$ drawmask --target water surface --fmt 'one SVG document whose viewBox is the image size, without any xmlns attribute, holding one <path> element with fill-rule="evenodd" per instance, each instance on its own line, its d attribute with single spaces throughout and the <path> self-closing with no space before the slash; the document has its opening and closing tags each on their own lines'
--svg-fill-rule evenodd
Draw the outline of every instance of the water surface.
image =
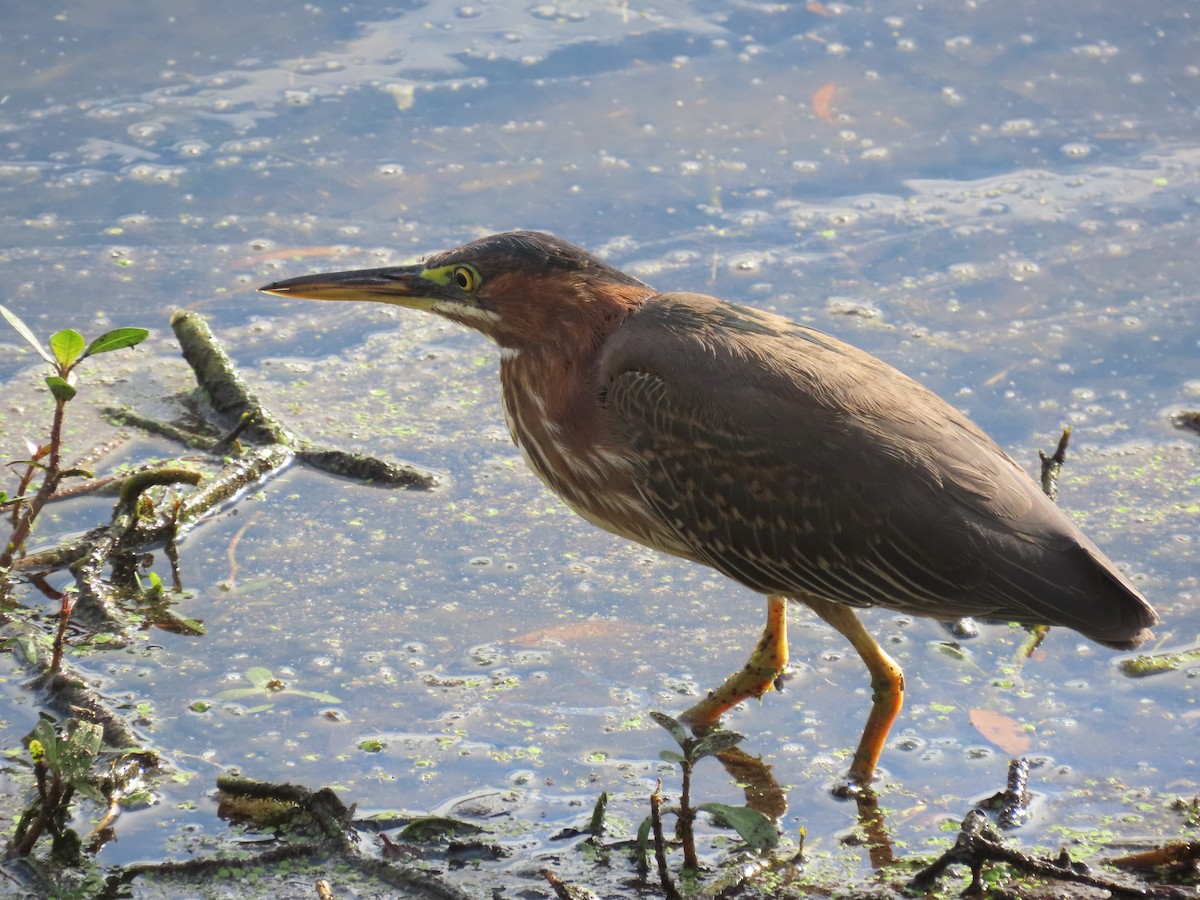
<svg viewBox="0 0 1200 900">
<path fill-rule="evenodd" d="M 780 312 L 854 342 L 910 373 L 966 411 L 1032 471 L 1067 423 L 1076 429 L 1061 502 L 1158 606 L 1164 647 L 1196 637 L 1197 444 L 1168 414 L 1200 403 L 1197 224 L 1200 71 L 1191 5 L 910 4 L 596 3 L 441 2 L 320 7 L 276 3 L 155 6 L 153 11 L 17 4 L 0 45 L 3 300 L 40 333 L 136 324 L 154 329 L 152 340 L 111 368 L 99 362 L 73 413 L 72 449 L 80 453 L 109 432 L 94 409 L 115 400 L 169 413 L 165 398 L 189 384 L 165 323 L 178 306 L 204 312 L 265 401 L 310 439 L 405 459 L 440 472 L 443 486 L 429 494 L 390 492 L 295 467 L 187 536 L 179 613 L 206 621 L 204 638 L 149 632 L 142 647 L 76 660 L 191 780 L 161 786 L 157 805 L 123 817 L 102 864 L 168 856 L 184 834 L 222 834 L 211 791 L 216 772 L 235 766 L 251 777 L 335 787 L 362 811 L 461 812 L 463 798 L 502 797 L 536 847 L 611 791 L 613 819 L 635 829 L 657 776 L 678 783 L 658 754 L 670 741 L 644 714 L 678 710 L 741 664 L 759 629 L 763 600 L 712 572 L 626 544 L 577 520 L 526 471 L 502 426 L 494 349 L 476 335 L 396 309 L 293 303 L 253 293 L 258 284 L 303 272 L 401 263 L 492 231 L 528 226 L 559 233 L 662 289 L 698 290 Z M 1002 787 L 1009 754 L 971 726 L 970 710 L 1000 712 L 1031 734 L 1039 807 L 1018 841 L 1055 848 L 1076 829 L 1111 828 L 1113 845 L 1182 831 L 1171 800 L 1197 792 L 1197 669 L 1133 681 L 1120 673 L 1117 656 L 1061 629 L 1023 666 L 1012 661 L 1024 633 L 995 625 L 956 648 L 938 624 L 877 611 L 868 624 L 906 668 L 909 700 L 885 755 L 879 789 L 893 840 L 909 854 L 940 844 L 973 802 Z M 840 877 L 866 875 L 867 851 L 841 840 L 857 826 L 854 806 L 830 797 L 869 706 L 864 669 L 840 640 L 799 608 L 792 613 L 794 674 L 785 691 L 728 717 L 789 790 L 786 835 L 807 827 L 809 852 Z M 35 359 L 2 332 L 0 430 L 7 459 L 45 428 Z M 5 746 L 16 747 L 37 713 L 15 670 L 8 677 Z M 103 501 L 60 506 L 39 540 L 103 519 Z M 256 667 L 270 669 L 290 691 L 229 699 Z M 700 774 L 706 800 L 739 803 L 740 790 L 715 767 Z M 527 847 L 512 864 L 462 877 L 469 883 L 522 883 Z M 135 438 L 108 465 L 176 452 L 166 443 Z"/>
</svg>

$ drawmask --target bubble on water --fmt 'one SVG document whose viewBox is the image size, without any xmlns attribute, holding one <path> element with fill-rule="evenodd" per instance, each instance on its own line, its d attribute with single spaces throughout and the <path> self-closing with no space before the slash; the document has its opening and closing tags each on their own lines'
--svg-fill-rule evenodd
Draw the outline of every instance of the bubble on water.
<svg viewBox="0 0 1200 900">
<path fill-rule="evenodd" d="M 1019 260 L 1009 265 L 1009 273 L 1011 278 L 1016 281 L 1023 281 L 1028 280 L 1041 274 L 1041 268 L 1037 263 L 1031 260 Z"/>
<path fill-rule="evenodd" d="M 758 253 L 743 253 L 731 257 L 728 262 L 728 268 L 733 271 L 741 273 L 754 273 L 759 272 L 770 264 L 771 260 L 767 255 Z"/>
<path fill-rule="evenodd" d="M 127 132 L 130 136 L 143 141 L 150 141 L 155 139 L 166 130 L 162 122 L 138 122 L 128 127 Z"/>
<path fill-rule="evenodd" d="M 1034 120 L 1021 118 L 1022 119 L 1015 119 L 1007 120 L 1001 124 L 1000 129 L 1003 133 L 1008 134 L 1031 133 L 1034 129 Z"/>
<path fill-rule="evenodd" d="M 211 145 L 203 140 L 194 139 L 179 142 L 172 148 L 176 154 L 182 157 L 195 158 L 203 156 L 211 150 Z"/>
<path fill-rule="evenodd" d="M 187 171 L 185 167 L 143 163 L 129 167 L 124 174 L 132 180 L 145 183 L 158 184 L 177 184 L 180 179 Z"/>
</svg>

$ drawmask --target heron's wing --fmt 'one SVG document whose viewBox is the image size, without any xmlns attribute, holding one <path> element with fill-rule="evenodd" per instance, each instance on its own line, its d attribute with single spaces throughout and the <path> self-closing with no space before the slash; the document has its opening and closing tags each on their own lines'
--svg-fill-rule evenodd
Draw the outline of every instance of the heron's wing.
<svg viewBox="0 0 1200 900">
<path fill-rule="evenodd" d="M 925 616 L 975 615 L 1037 623 L 1064 624 L 1109 644 L 1130 642 L 1153 614 L 1105 559 L 996 444 L 948 404 L 879 360 L 840 341 L 773 316 L 694 295 L 659 295 L 626 322 L 605 348 L 600 367 L 607 407 L 620 419 L 644 463 L 643 499 L 699 557 L 734 579 L 763 592 L 817 596 L 855 606 L 880 605 Z"/>
</svg>

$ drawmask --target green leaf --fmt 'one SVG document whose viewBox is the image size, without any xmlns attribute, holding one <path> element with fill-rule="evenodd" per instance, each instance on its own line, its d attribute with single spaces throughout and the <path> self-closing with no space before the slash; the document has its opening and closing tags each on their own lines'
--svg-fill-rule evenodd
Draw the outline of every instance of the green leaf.
<svg viewBox="0 0 1200 900">
<path fill-rule="evenodd" d="M 55 399 L 62 402 L 67 402 L 74 398 L 77 392 L 75 388 L 64 379 L 57 375 L 49 376 L 45 379 L 46 383 Z"/>
<path fill-rule="evenodd" d="M 747 807 L 735 807 L 717 803 L 707 803 L 699 806 L 700 809 L 710 813 L 720 824 L 734 828 L 742 839 L 753 848 L 762 851 L 774 850 L 779 841 L 779 833 L 777 827 L 764 815 Z"/>
<path fill-rule="evenodd" d="M 655 722 L 668 731 L 680 746 L 685 746 L 686 742 L 690 740 L 690 736 L 685 726 L 677 720 L 663 713 L 656 711 L 650 711 L 649 715 Z"/>
<path fill-rule="evenodd" d="M 55 365 L 55 360 L 40 343 L 36 337 L 22 320 L 4 306 L 0 304 L 0 313 L 8 322 L 38 353 L 46 362 Z"/>
<path fill-rule="evenodd" d="M 308 691 L 296 689 L 284 689 L 278 693 L 303 697 L 325 703 L 336 704 L 341 702 L 340 698 L 327 693 L 314 691 Z"/>
<path fill-rule="evenodd" d="M 103 728 L 94 723 L 73 719 L 67 723 L 66 731 L 59 752 L 59 774 L 65 780 L 79 788 L 88 783 L 87 777 L 103 743 Z"/>
<path fill-rule="evenodd" d="M 6 465 L 10 467 L 23 466 L 27 466 L 42 470 L 46 469 L 46 465 L 40 462 L 38 459 L 29 458 L 25 459 L 10 460 Z"/>
<path fill-rule="evenodd" d="M 602 792 L 599 796 L 594 806 L 590 822 L 588 828 L 590 834 L 597 837 L 602 837 L 604 830 L 604 821 L 609 800 L 608 792 Z"/>
<path fill-rule="evenodd" d="M 670 763 L 682 766 L 687 762 L 684 756 L 674 751 L 668 750 L 663 750 L 658 753 L 660 759 Z"/>
<path fill-rule="evenodd" d="M 93 340 L 84 352 L 82 358 L 133 346 L 144 340 L 149 334 L 148 330 L 142 328 L 122 327 L 105 333 Z"/>
<path fill-rule="evenodd" d="M 10 639 L 4 642 L 3 646 L 7 649 L 14 649 L 19 650 L 27 664 L 31 666 L 36 665 L 39 658 L 39 652 L 36 640 L 26 635 L 22 635 Z"/>
<path fill-rule="evenodd" d="M 257 697 L 263 694 L 265 688 L 255 687 L 248 687 L 244 688 L 233 688 L 222 691 L 215 695 L 215 699 L 222 700 L 236 700 L 251 697 Z"/>
<path fill-rule="evenodd" d="M 98 803 L 105 803 L 107 799 L 101 790 L 89 781 L 85 780 L 78 780 L 74 782 L 76 791 L 91 800 Z"/>
<path fill-rule="evenodd" d="M 694 746 L 690 755 L 693 761 L 709 756 L 716 755 L 732 748 L 744 740 L 744 736 L 738 733 L 730 731 L 717 731 L 698 741 Z"/>
<path fill-rule="evenodd" d="M 72 329 L 64 329 L 52 335 L 49 342 L 50 347 L 60 366 L 60 371 L 68 369 L 79 359 L 84 347 L 84 339 L 80 333 Z"/>
<path fill-rule="evenodd" d="M 274 677 L 270 670 L 263 667 L 252 667 L 246 670 L 245 674 L 247 678 L 255 688 L 262 690 L 267 688 L 268 682 L 272 681 Z"/>
<path fill-rule="evenodd" d="M 637 854 L 639 865 L 647 870 L 650 866 L 650 856 L 649 839 L 653 824 L 651 816 L 647 816 L 640 825 L 637 832 L 636 841 Z"/>
</svg>

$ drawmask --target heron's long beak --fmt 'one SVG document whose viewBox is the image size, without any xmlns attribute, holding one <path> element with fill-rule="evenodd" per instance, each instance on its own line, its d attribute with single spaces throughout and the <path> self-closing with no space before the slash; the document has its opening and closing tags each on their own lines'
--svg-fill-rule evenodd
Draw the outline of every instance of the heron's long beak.
<svg viewBox="0 0 1200 900">
<path fill-rule="evenodd" d="M 420 309 L 428 309 L 437 303 L 447 301 L 461 301 L 461 292 L 451 285 L 426 277 L 426 269 L 419 265 L 326 273 L 302 276 L 272 283 L 258 289 L 262 292 L 280 296 L 320 300 L 345 301 L 373 301 Z"/>
</svg>

